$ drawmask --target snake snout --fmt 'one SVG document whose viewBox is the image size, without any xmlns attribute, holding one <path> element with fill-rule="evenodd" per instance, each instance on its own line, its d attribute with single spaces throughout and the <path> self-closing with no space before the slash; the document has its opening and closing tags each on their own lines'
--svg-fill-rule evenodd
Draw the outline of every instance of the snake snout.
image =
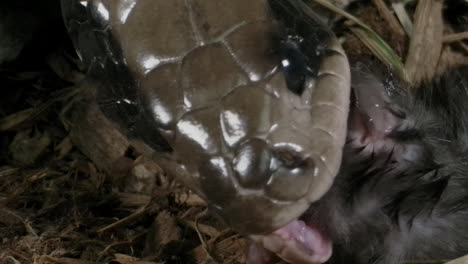
<svg viewBox="0 0 468 264">
<path fill-rule="evenodd" d="M 201 170 L 202 188 L 211 190 L 205 192 L 211 202 L 208 206 L 238 231 L 245 234 L 258 234 L 271 232 L 301 214 L 308 207 L 307 196 L 315 181 L 317 168 L 313 159 L 307 155 L 305 151 L 301 150 L 297 144 L 290 146 L 286 144 L 271 144 L 260 138 L 250 138 L 235 148 L 232 159 L 224 159 L 224 162 L 207 161 Z M 213 170 L 217 171 L 219 175 L 224 173 L 223 177 L 211 178 L 202 175 L 210 175 Z"/>
<path fill-rule="evenodd" d="M 294 201 L 304 196 L 308 190 L 316 168 L 314 161 L 295 149 L 289 146 L 271 147 L 263 140 L 254 138 L 249 140 L 245 143 L 238 147 L 232 165 L 235 176 L 241 188 L 250 189 L 257 189 L 262 193 L 274 200 L 287 201 Z"/>
</svg>

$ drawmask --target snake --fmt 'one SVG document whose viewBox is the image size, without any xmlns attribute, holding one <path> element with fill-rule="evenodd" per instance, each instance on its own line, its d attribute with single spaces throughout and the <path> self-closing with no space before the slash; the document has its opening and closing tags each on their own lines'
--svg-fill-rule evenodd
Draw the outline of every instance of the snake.
<svg viewBox="0 0 468 264">
<path fill-rule="evenodd" d="M 333 32 L 312 8 L 300 0 L 62 0 L 62 11 L 65 23 L 81 61 L 86 68 L 87 78 L 96 88 L 96 100 L 105 116 L 123 129 L 129 137 L 139 138 L 163 158 L 162 167 L 175 172 L 178 180 L 205 200 L 211 212 L 219 216 L 233 229 L 246 236 L 261 237 L 284 227 L 300 216 L 329 190 L 339 169 L 345 140 L 350 96 L 350 66 L 344 51 Z"/>
</svg>

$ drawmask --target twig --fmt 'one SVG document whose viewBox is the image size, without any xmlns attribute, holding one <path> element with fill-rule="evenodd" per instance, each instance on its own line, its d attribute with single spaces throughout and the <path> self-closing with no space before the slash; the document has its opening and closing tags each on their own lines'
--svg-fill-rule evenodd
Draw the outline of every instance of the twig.
<svg viewBox="0 0 468 264">
<path fill-rule="evenodd" d="M 11 175 L 19 171 L 19 168 L 7 168 L 9 169 L 1 170 L 0 173 L 0 177 L 3 177 Z"/>
<path fill-rule="evenodd" d="M 100 261 L 100 257 L 101 259 L 108 251 L 114 247 L 119 246 L 131 244 L 135 242 L 135 240 L 136 240 L 146 235 L 147 234 L 147 230 L 144 231 L 130 238 L 129 240 L 116 242 L 111 244 L 107 246 L 99 253 L 99 257 L 98 261 Z"/>
<path fill-rule="evenodd" d="M 134 221 L 142 217 L 147 214 L 148 210 L 148 208 L 149 207 L 145 206 L 143 207 L 142 207 L 137 210 L 132 214 L 109 225 L 97 230 L 97 233 L 102 233 L 116 228 L 120 226 L 125 225 Z"/>
<path fill-rule="evenodd" d="M 445 43 L 449 43 L 463 40 L 468 39 L 468 32 L 464 31 L 466 32 L 455 33 L 446 35 L 443 37 L 443 42 Z"/>
<path fill-rule="evenodd" d="M 211 238 L 216 237 L 220 235 L 220 232 L 215 228 L 211 226 L 192 221 L 179 219 L 180 222 L 186 226 L 190 227 L 192 229 L 202 233 L 210 237 Z"/>
<path fill-rule="evenodd" d="M 398 34 L 404 37 L 405 33 L 405 32 L 400 24 L 383 0 L 372 0 L 374 4 L 379 11 L 380 13 L 383 17 L 388 23 L 391 28 L 392 26 L 393 31 Z"/>
</svg>

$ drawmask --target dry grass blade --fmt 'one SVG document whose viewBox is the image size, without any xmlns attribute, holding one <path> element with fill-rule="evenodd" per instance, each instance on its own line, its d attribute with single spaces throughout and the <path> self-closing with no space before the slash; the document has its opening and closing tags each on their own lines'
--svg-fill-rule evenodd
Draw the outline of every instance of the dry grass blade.
<svg viewBox="0 0 468 264">
<path fill-rule="evenodd" d="M 443 41 L 444 42 L 448 43 L 453 42 L 464 40 L 467 40 L 468 38 L 468 32 L 461 32 L 459 33 L 449 34 L 444 36 Z"/>
<path fill-rule="evenodd" d="M 407 75 L 403 64 L 401 59 L 391 47 L 374 31 L 368 26 L 360 20 L 354 16 L 347 12 L 335 6 L 329 2 L 325 0 L 310 0 L 334 12 L 339 15 L 344 17 L 351 21 L 354 24 L 351 30 L 375 55 L 378 58 L 384 63 L 393 69 L 399 74 L 402 79 L 407 79 Z"/>
<path fill-rule="evenodd" d="M 137 240 L 141 239 L 146 235 L 147 231 L 146 230 L 137 234 L 125 241 L 123 241 L 115 242 L 106 246 L 99 254 L 101 257 L 106 255 L 112 249 L 119 246 L 126 245 L 130 245 L 134 243 Z M 98 262 L 101 263 L 103 262 Z"/>
<path fill-rule="evenodd" d="M 405 68 L 410 78 L 410 82 L 416 85 L 422 81 L 431 78 L 436 72 L 442 49 L 443 27 L 444 23 L 443 22 L 442 13 L 443 1 L 438 0 L 436 1 L 419 1 L 414 16 L 415 17 L 413 31 L 411 38 L 408 55 L 406 59 Z"/>
<path fill-rule="evenodd" d="M 95 264 L 96 262 L 80 260 L 79 259 L 63 258 L 57 258 L 49 256 L 45 256 L 41 258 L 41 262 L 43 263 L 60 264 Z"/>
<path fill-rule="evenodd" d="M 0 120 L 0 131 L 6 131 L 13 130 L 19 127 L 26 122 L 30 120 L 34 119 L 34 117 L 41 113 L 40 112 L 33 108 L 29 108 L 15 113 L 8 116 Z"/>
<path fill-rule="evenodd" d="M 39 107 L 25 109 L 12 114 L 0 120 L 0 131 L 10 131 L 15 130 L 31 122 L 31 123 L 45 114 L 55 103 L 68 101 L 68 99 L 73 97 L 79 92 L 75 89 L 69 89 L 63 89 L 51 95 L 51 98 L 43 103 Z"/>
<path fill-rule="evenodd" d="M 422 261 L 406 261 L 400 262 L 403 264 L 443 264 L 447 261 L 439 260 L 424 260 Z"/>
<path fill-rule="evenodd" d="M 405 8 L 405 3 L 403 2 L 394 2 L 393 4 L 392 2 L 392 7 L 400 23 L 405 31 L 407 35 L 412 36 L 413 24 L 409 15 Z"/>
<path fill-rule="evenodd" d="M 17 168 L 7 168 L 5 169 L 1 169 L 0 172 L 0 177 L 3 177 L 11 175 L 16 173 L 21 169 Z"/>
<path fill-rule="evenodd" d="M 465 255 L 465 256 L 449 261 L 438 260 L 430 261 L 432 260 L 426 261 L 406 261 L 402 263 L 405 264 L 468 264 L 468 255 Z"/>
<path fill-rule="evenodd" d="M 450 261 L 444 264 L 468 264 L 468 255 L 461 257 L 454 260 Z"/>
<path fill-rule="evenodd" d="M 164 264 L 164 262 L 163 262 L 143 261 L 131 256 L 126 255 L 122 254 L 114 254 L 115 258 L 114 261 L 120 264 Z"/>
<path fill-rule="evenodd" d="M 17 222 L 19 222 L 23 224 L 25 229 L 27 233 L 35 237 L 39 237 L 38 236 L 36 232 L 31 225 L 30 225 L 28 220 L 24 219 L 19 215 L 15 212 L 11 210 L 9 210 L 5 208 L 0 207 L 0 223 L 7 224 L 14 224 Z"/>
<path fill-rule="evenodd" d="M 9 259 L 12 263 L 17 264 L 21 264 L 21 262 L 17 260 L 12 256 L 8 256 L 7 259 L 8 261 Z"/>
<path fill-rule="evenodd" d="M 350 29 L 366 46 L 373 54 L 383 62 L 397 71 L 400 77 L 405 80 L 409 79 L 407 75 L 400 57 L 394 52 L 388 44 L 375 34 L 361 27 L 350 27 Z"/>
</svg>

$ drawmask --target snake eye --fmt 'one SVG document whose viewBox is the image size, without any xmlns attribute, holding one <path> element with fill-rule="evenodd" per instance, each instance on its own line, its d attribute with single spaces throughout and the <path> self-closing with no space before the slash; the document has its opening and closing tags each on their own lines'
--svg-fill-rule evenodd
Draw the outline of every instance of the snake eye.
<svg viewBox="0 0 468 264">
<path fill-rule="evenodd" d="M 279 49 L 279 56 L 281 59 L 281 66 L 288 89 L 297 95 L 301 95 L 305 89 L 305 85 L 306 77 L 311 74 L 310 70 L 307 66 L 307 59 L 304 54 L 302 54 L 298 47 L 299 39 L 289 37 L 285 40 L 280 40 Z"/>
</svg>

